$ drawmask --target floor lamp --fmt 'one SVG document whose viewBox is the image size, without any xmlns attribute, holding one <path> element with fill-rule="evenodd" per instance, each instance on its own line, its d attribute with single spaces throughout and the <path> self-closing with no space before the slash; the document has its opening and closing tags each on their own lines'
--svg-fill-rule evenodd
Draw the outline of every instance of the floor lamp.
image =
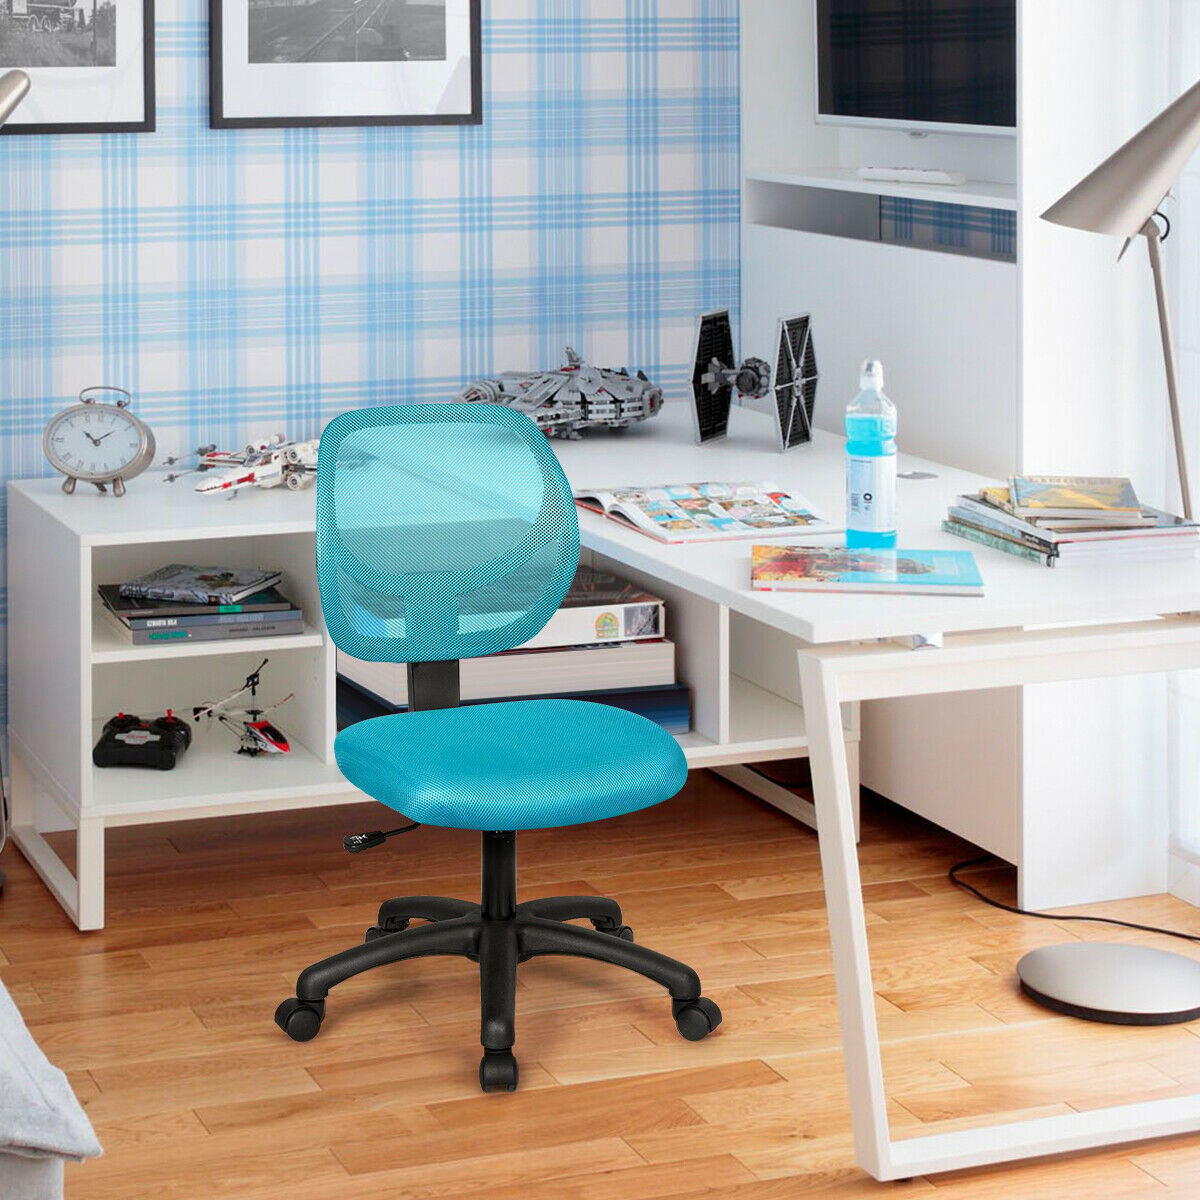
<svg viewBox="0 0 1200 1200">
<path fill-rule="evenodd" d="M 1200 86 L 1198 82 L 1042 214 L 1043 219 L 1068 227 L 1126 238 L 1121 255 L 1135 236 L 1145 237 L 1154 279 L 1174 444 L 1184 515 L 1192 519 L 1191 497 L 1179 407 L 1179 383 L 1164 282 L 1157 209 L 1200 142 Z M 1051 1009 L 1094 1020 L 1123 1024 L 1152 1025 L 1182 1022 L 1200 1017 L 1200 961 L 1144 946 L 1103 943 L 1069 943 L 1037 949 L 1021 958 L 1017 970 L 1023 991 Z"/>
<path fill-rule="evenodd" d="M 0 125 L 4 124 L 23 99 L 30 87 L 29 77 L 21 70 L 12 70 L 0 77 Z M 7 823 L 6 800 L 3 793 L 3 766 L 0 762 L 0 849 L 2 849 L 7 838 Z M 4 872 L 0 868 L 0 892 L 3 891 L 5 880 Z"/>
</svg>

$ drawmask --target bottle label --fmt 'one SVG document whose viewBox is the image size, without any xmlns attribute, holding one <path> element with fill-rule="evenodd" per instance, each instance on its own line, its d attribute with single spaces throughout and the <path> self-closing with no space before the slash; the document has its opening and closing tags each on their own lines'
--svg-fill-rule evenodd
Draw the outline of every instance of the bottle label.
<svg viewBox="0 0 1200 1200">
<path fill-rule="evenodd" d="M 896 528 L 895 482 L 896 460 L 894 455 L 876 456 L 849 456 L 847 463 L 847 526 L 855 530 L 870 532 L 890 532 Z"/>
</svg>

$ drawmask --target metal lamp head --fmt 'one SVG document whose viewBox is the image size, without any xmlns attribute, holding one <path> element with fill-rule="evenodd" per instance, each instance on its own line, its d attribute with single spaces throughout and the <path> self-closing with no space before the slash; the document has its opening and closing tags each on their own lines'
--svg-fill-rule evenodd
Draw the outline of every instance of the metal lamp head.
<svg viewBox="0 0 1200 1200">
<path fill-rule="evenodd" d="M 30 87 L 30 78 L 25 72 L 18 70 L 11 70 L 0 77 L 0 125 L 4 124 L 26 95 Z"/>
<path fill-rule="evenodd" d="M 1068 227 L 1131 238 L 1141 232 L 1181 172 L 1188 158 L 1200 142 L 1200 83 L 1195 84 L 1042 214 L 1045 220 Z"/>
</svg>

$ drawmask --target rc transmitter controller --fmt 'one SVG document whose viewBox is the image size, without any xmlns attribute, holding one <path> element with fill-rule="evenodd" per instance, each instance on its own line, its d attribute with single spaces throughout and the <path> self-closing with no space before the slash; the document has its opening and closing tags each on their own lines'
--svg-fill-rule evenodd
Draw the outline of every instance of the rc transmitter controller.
<svg viewBox="0 0 1200 1200">
<path fill-rule="evenodd" d="M 106 721 L 102 734 L 93 751 L 93 763 L 99 767 L 122 766 L 137 766 L 168 770 L 174 767 L 179 756 L 190 744 L 192 733 L 188 724 L 175 716 L 169 708 L 165 715 L 146 721 L 135 715 L 120 713 Z"/>
</svg>

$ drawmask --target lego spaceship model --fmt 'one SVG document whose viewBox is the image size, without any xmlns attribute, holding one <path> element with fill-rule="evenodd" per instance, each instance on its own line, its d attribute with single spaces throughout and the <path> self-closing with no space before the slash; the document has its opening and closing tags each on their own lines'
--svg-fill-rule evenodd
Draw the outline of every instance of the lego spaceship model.
<svg viewBox="0 0 1200 1200">
<path fill-rule="evenodd" d="M 515 409 L 532 418 L 547 437 L 578 438 L 583 430 L 598 427 L 622 429 L 653 416 L 662 409 L 663 391 L 651 382 L 641 370 L 632 376 L 628 371 L 596 367 L 586 362 L 569 346 L 565 349 L 566 365 L 554 370 L 535 372 L 508 372 L 472 383 L 457 396 L 458 401 L 501 404 Z"/>
<path fill-rule="evenodd" d="M 245 488 L 270 488 L 282 486 L 294 492 L 313 486 L 316 479 L 318 440 L 288 441 L 281 432 L 265 442 L 250 444 L 240 451 L 222 451 L 212 444 L 200 447 L 191 454 L 164 459 L 164 465 L 172 466 L 193 455 L 197 458 L 196 465 L 186 470 L 165 475 L 165 482 L 172 482 L 188 474 L 197 473 L 203 476 L 193 489 L 199 493 L 232 495 Z"/>
<path fill-rule="evenodd" d="M 780 319 L 777 326 L 777 353 L 774 367 L 764 360 L 750 356 L 737 365 L 729 310 L 702 314 L 698 321 L 691 379 L 697 442 L 703 444 L 726 436 L 733 397 L 756 399 L 773 394 L 777 433 L 780 451 L 811 440 L 811 427 L 818 377 L 810 318 L 807 314 Z"/>
</svg>

